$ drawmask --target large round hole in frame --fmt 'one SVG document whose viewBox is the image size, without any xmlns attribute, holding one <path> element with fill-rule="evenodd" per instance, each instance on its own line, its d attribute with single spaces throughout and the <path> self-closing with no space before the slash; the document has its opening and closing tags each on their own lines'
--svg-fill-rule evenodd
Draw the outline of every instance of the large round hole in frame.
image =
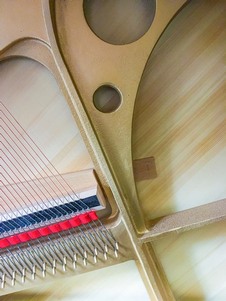
<svg viewBox="0 0 226 301">
<path fill-rule="evenodd" d="M 121 95 L 119 91 L 115 88 L 113 86 L 107 85 L 102 85 L 94 92 L 93 99 L 94 107 L 95 105 L 96 109 L 103 113 L 110 113 L 116 111 L 119 107 L 121 103 Z"/>
<path fill-rule="evenodd" d="M 111 44 L 120 45 L 132 43 L 142 37 L 149 29 L 154 19 L 156 7 L 156 0 L 84 0 L 83 3 L 83 8 L 86 21 L 93 32 L 101 39 Z"/>
</svg>

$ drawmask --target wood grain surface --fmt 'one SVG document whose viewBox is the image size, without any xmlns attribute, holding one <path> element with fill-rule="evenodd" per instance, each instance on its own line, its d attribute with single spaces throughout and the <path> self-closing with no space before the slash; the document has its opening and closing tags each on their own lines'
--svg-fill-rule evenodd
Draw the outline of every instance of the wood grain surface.
<svg viewBox="0 0 226 301">
<path fill-rule="evenodd" d="M 73 172 L 85 169 L 93 168 L 93 164 L 87 151 L 69 108 L 52 74 L 43 66 L 40 63 L 24 58 L 7 60 L 0 63 L 0 95 L 1 101 L 27 132 L 39 147 L 48 159 L 55 167 L 59 173 L 66 173 Z"/>
<path fill-rule="evenodd" d="M 175 234 L 160 240 L 153 243 L 154 249 L 157 253 L 171 286 L 177 300 L 184 301 L 224 301 L 226 297 L 226 222 L 224 221 L 218 223 L 209 225 L 203 228 L 194 230 L 181 234 Z"/>
<path fill-rule="evenodd" d="M 191 1 L 172 22 L 160 39 L 149 60 L 142 78 L 136 102 L 134 117 L 133 140 L 133 153 L 135 159 L 153 156 L 155 159 L 158 178 L 136 183 L 141 203 L 147 219 L 156 218 L 218 200 L 226 197 L 226 105 L 224 71 L 225 39 L 225 1 L 201 1 Z M 180 234 L 175 233 L 154 242 L 153 247 L 162 265 L 177 300 L 186 301 L 224 301 L 226 297 L 226 223 L 224 221 L 199 229 Z"/>
<path fill-rule="evenodd" d="M 142 207 L 147 219 L 151 219 L 225 198 L 226 194 L 226 102 L 224 72 L 225 36 L 225 1 L 217 1 L 201 0 L 199 1 L 190 1 L 176 17 L 168 27 L 157 44 L 149 60 L 143 75 L 137 97 L 134 115 L 133 132 L 133 154 L 135 159 L 153 156 L 155 159 L 158 178 L 137 183 L 137 187 Z"/>
</svg>

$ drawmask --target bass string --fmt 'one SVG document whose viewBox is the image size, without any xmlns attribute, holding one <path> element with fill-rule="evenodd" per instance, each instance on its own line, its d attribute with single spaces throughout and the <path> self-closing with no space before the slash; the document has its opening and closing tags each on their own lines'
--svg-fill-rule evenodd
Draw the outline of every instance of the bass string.
<svg viewBox="0 0 226 301">
<path fill-rule="evenodd" d="M 82 233 L 83 235 L 85 234 L 83 233 Z M 60 237 L 62 238 L 61 235 Z"/>
<path fill-rule="evenodd" d="M 79 206 L 81 210 L 82 209 L 84 208 L 79 205 L 79 204 L 76 204 L 78 208 Z M 58 208 L 55 209 L 58 210 L 59 214 L 60 213 Z M 47 195 L 44 196 L 48 199 Z M 52 197 L 50 194 L 49 192 L 49 196 Z M 68 212 L 64 211 L 65 214 Z M 54 203 L 57 205 L 58 205 L 56 202 Z M 89 208 L 87 205 L 87 210 Z M 22 178 L 25 180 L 25 177 Z M 52 198 L 54 201 L 56 200 Z M 66 206 L 68 207 L 67 203 Z M 45 190 L 48 192 L 46 189 Z M 34 187 L 30 187 L 32 188 Z M 19 157 L 20 157 L 20 156 L 19 155 Z M 21 166 L 21 165 L 20 164 L 20 166 Z M 28 174 L 28 173 L 27 172 L 27 174 Z M 36 177 L 36 179 L 37 179 L 37 178 Z M 39 180 L 39 179 L 38 178 L 38 180 Z M 35 189 L 33 189 L 33 190 L 34 190 Z M 67 194 L 68 194 L 68 193 L 67 192 Z M 59 196 L 58 195 L 58 197 L 59 197 Z M 61 207 L 61 209 L 62 209 L 62 208 Z M 64 210 L 64 209 L 63 208 L 63 210 Z"/>
<path fill-rule="evenodd" d="M 22 282 L 24 281 L 25 275 L 23 272 L 20 273 L 22 273 L 22 277 L 23 281 Z M 15 280 L 13 276 L 12 277 L 12 284 L 15 284 Z M 55 267 L 53 263 L 52 265 L 52 267 L 55 272 Z M 23 271 L 25 270 L 24 266 L 23 268 L 21 264 L 22 272 Z M 34 268 L 34 263 L 31 261 L 33 265 L 32 267 L 32 271 Z M 53 258 L 53 262 L 55 261 L 55 258 Z M 45 270 L 43 269 L 44 274 L 45 274 Z M 44 255 L 45 258 L 45 254 L 42 252 Z M 56 255 L 57 255 L 56 251 L 55 254 Z M 43 250 L 41 249 L 40 249 L 41 251 Z M 12 254 L 11 254 L 12 256 L 14 255 Z M 61 258 L 60 261 L 62 261 Z M 62 255 L 65 257 L 63 254 Z M 18 261 L 17 258 L 16 260 Z M 43 264 L 44 266 L 44 261 Z M 51 261 L 50 264 L 51 266 Z M 34 252 L 34 249 L 33 250 Z M 59 259 L 59 256 L 58 257 Z M 14 258 L 15 260 L 15 257 Z M 48 261 L 48 258 L 47 259 Z M 64 263 L 65 265 L 65 262 Z M 14 274 L 14 271 L 13 272 Z"/>
<path fill-rule="evenodd" d="M 84 234 L 83 232 L 82 234 Z"/>
<path fill-rule="evenodd" d="M 58 174 L 59 174 L 55 168 L 52 164 L 47 158 L 41 151 L 40 149 L 31 138 L 24 130 L 18 122 L 10 113 L 7 109 L 6 107 L 6 109 L 7 111 L 13 119 L 24 133 L 29 139 L 37 148 L 39 151 L 50 164 Z M 111 232 L 105 228 L 105 227 L 101 222 L 98 218 L 98 223 L 104 231 L 107 235 L 107 236 L 105 235 L 103 236 L 109 240 L 109 238 L 114 240 L 115 244 L 116 243 L 114 238 Z M 69 186 L 70 189 L 71 190 L 72 190 L 70 186 L 68 184 L 66 181 L 66 185 Z M 60 174 L 60 177 L 64 180 L 62 176 Z M 97 226 L 96 223 L 95 226 Z M 34 150 L 33 147 L 32 149 Z M 75 192 L 74 194 L 76 195 Z M 36 153 L 37 155 L 37 152 Z M 42 161 L 43 163 L 43 160 Z M 61 182 L 60 183 L 61 185 Z"/>
<path fill-rule="evenodd" d="M 95 246 L 94 254 L 96 254 L 96 247 L 93 243 L 93 235 L 90 236 L 85 236 L 85 237 L 85 242 L 88 237 L 88 241 L 92 243 L 93 246 Z M 81 247 L 81 242 L 79 241 L 77 237 L 75 237 L 75 238 L 77 242 Z M 84 234 L 83 230 L 79 227 L 79 231 L 80 231 L 82 235 L 84 235 Z M 37 250 L 34 250 L 31 246 L 31 244 L 27 244 L 32 248 L 33 253 L 34 252 Z M 92 231 L 93 229 L 93 228 L 90 224 L 89 227 Z M 18 249 L 21 253 L 21 250 L 19 246 L 17 246 Z M 87 231 L 87 227 L 86 225 L 82 225 L 86 228 L 85 230 Z M 51 175 L 55 177 L 56 179 L 56 176 L 52 173 Z M 62 176 L 60 174 L 60 177 L 64 180 Z M 36 192 L 33 187 L 34 192 L 37 194 L 37 192 Z M 62 240 L 62 237 L 59 233 L 59 235 Z M 95 238 L 94 242 L 98 241 Z M 25 197 L 29 199 L 29 197 L 25 196 Z M 14 180 L 13 182 L 15 184 L 16 184 Z M 96 224 L 94 222 L 95 226 L 96 228 Z M 84 242 L 84 239 L 81 240 Z M 61 186 L 61 182 L 59 182 L 60 184 Z M 73 191 L 74 195 L 77 195 L 74 193 Z M 25 134 L 27 135 L 26 131 Z M 63 187 L 64 189 L 66 188 L 64 187 Z M 70 190 L 72 190 L 71 187 Z M 69 194 L 68 191 L 67 194 Z M 41 196 L 39 195 L 38 195 L 39 197 Z M 47 195 L 44 196 L 47 197 Z M 43 166 L 42 169 L 43 171 Z M 23 170 L 25 171 L 24 168 Z M 47 173 L 46 175 L 48 176 Z M 47 192 L 49 193 L 48 190 Z M 79 199 L 78 196 L 77 198 Z M 17 198 L 16 200 L 18 201 Z M 43 209 L 42 206 L 41 208 Z M 82 209 L 84 209 L 83 207 Z M 23 143 L 22 144 L 23 146 Z M 26 151 L 26 148 L 25 149 Z M 20 159 L 20 156 L 19 157 Z M 11 163 L 12 165 L 12 162 Z M 18 172 L 18 169 L 17 170 Z M 6 173 L 6 170 L 5 171 Z M 14 175 L 15 177 L 15 174 Z M 12 178 L 11 179 L 12 181 Z M 9 185 L 9 182 L 8 183 Z M 64 241 L 65 243 L 65 240 Z M 83 245 L 84 247 L 84 244 Z M 59 251 L 59 248 L 58 249 Z"/>
<path fill-rule="evenodd" d="M 37 240 L 41 244 L 41 241 L 39 239 Z M 33 228 L 30 228 L 30 226 L 28 226 L 29 229 L 33 229 Z M 4 237 L 8 237 L 5 234 Z M 35 250 L 32 247 L 33 251 Z M 9 220 L 9 223 L 10 223 L 10 220 Z M 20 247 L 18 246 L 18 247 Z M 7 213 L 7 212 L 6 212 Z M 9 229 L 10 230 L 10 229 Z M 19 248 L 20 249 L 20 248 Z"/>
<path fill-rule="evenodd" d="M 8 175 L 8 176 L 13 183 L 14 185 L 11 186 L 12 188 L 18 196 L 20 196 L 20 198 L 24 205 L 27 206 L 27 204 L 21 195 L 19 195 L 14 186 L 16 186 L 31 206 L 36 210 L 35 206 L 34 205 L 31 201 L 29 196 L 26 193 L 25 195 L 25 191 L 33 197 L 33 199 L 36 199 L 35 195 L 31 192 L 33 191 L 36 195 L 37 194 L 40 200 L 41 199 L 42 201 L 42 196 L 37 192 L 31 184 L 31 182 L 27 182 L 25 176 L 21 173 L 20 174 L 23 180 L 24 180 L 22 183 L 23 188 L 22 190 L 18 184 L 17 184 L 20 179 L 14 171 L 15 170 L 18 172 L 20 172 L 20 171 L 14 164 L 12 169 L 8 163 L 2 158 L 2 160 L 14 176 L 15 177 L 17 181 L 13 180 L 12 176 L 7 171 L 4 167 L 2 167 L 4 171 L 5 174 Z M 51 197 L 53 199 L 54 199 L 50 194 L 48 195 L 43 193 L 43 190 L 42 192 L 47 200 Z M 41 206 L 40 202 L 37 202 L 38 207 L 42 210 L 45 209 Z M 9 161 L 12 165 L 13 163 L 7 156 L 7 154 L 5 154 L 6 158 L 8 158 Z M 67 214 L 67 213 L 63 208 L 63 210 L 66 216 Z M 29 190 L 25 184 L 26 183 L 29 187 L 30 188 Z M 45 208 L 48 209 L 48 206 L 46 205 L 45 204 Z M 57 212 L 60 213 L 59 209 L 55 209 L 59 211 Z M 23 168 L 20 164 L 18 165 L 22 168 Z M 13 154 L 9 151 L 11 155 Z M 51 210 L 51 208 L 49 208 L 50 212 Z M 54 203 L 58 205 L 56 202 Z M 4 178 L 6 181 L 5 177 Z"/>
<path fill-rule="evenodd" d="M 32 188 L 32 187 L 31 186 L 31 188 Z M 84 233 L 83 232 L 83 234 L 84 234 Z"/>
<path fill-rule="evenodd" d="M 16 138 L 21 144 L 27 152 L 34 160 L 36 163 L 47 177 L 49 176 L 47 173 L 38 161 L 39 160 L 46 168 L 50 174 L 50 181 L 53 176 L 55 179 L 59 186 L 57 186 L 55 182 L 52 183 L 56 189 L 60 187 L 64 189 L 64 194 L 61 190 L 62 195 L 67 194 L 68 194 L 68 192 L 62 184 L 62 182 L 68 187 L 69 191 L 72 191 L 75 196 L 81 201 L 82 201 L 63 177 L 56 169 L 51 162 L 41 150 L 31 137 L 28 134 L 19 123 L 13 116 L 5 106 L 0 102 L 0 106 L 4 107 L 4 112 L 1 108 L 0 110 L 3 115 L 12 126 L 14 130 L 13 132 Z M 15 133 L 19 134 L 19 135 L 27 145 L 28 145 L 29 149 L 25 146 L 23 142 L 19 139 L 18 138 Z M 49 167 L 50 166 L 51 166 L 55 173 L 56 174 L 53 173 Z M 58 179 L 59 177 L 61 180 L 60 182 Z M 12 118 L 13 122 L 9 119 Z M 23 135 L 21 133 L 22 131 Z M 24 138 L 26 137 L 27 139 Z M 36 160 L 35 158 L 36 155 Z M 58 177 L 55 176 L 57 175 Z"/>
<path fill-rule="evenodd" d="M 24 145 L 21 141 L 16 135 L 14 135 L 14 139 L 15 137 L 19 143 L 24 147 L 24 150 L 23 150 L 19 147 L 18 142 L 16 145 L 20 152 L 20 153 L 13 148 L 11 144 L 7 141 L 10 146 L 17 155 L 18 159 L 23 162 L 23 163 L 29 170 L 35 179 L 43 186 L 42 182 L 41 182 L 40 178 L 47 184 L 49 188 L 51 188 L 54 193 L 59 190 L 59 186 L 56 185 L 56 182 L 51 178 L 55 177 L 54 178 L 58 183 L 62 183 L 59 181 L 55 175 L 52 174 L 50 177 L 46 172 L 46 175 L 56 189 L 56 190 L 53 191 L 53 189 L 48 182 L 45 176 L 44 178 L 34 164 L 33 161 L 30 160 L 26 154 L 26 153 L 30 154 L 30 152 Z M 61 194 L 60 196 L 58 195 L 56 196 L 60 199 L 63 197 L 61 196 L 65 197 L 64 194 L 66 193 L 70 198 L 70 194 L 68 190 L 64 192 L 60 190 Z M 36 175 L 32 170 L 31 168 L 32 166 L 39 176 L 38 178 Z M 47 189 L 45 186 L 44 188 L 49 195 L 51 196 L 51 194 Z M 24 156 L 28 162 L 28 164 L 21 158 Z M 29 178 L 29 180 L 32 180 L 31 175 L 30 177 L 27 171 L 27 175 Z M 13 138 L 6 132 L 6 133 L 10 138 L 13 142 Z M 36 157 L 32 156 L 33 160 L 35 160 L 36 164 L 38 161 L 34 158 Z M 40 168 L 43 170 L 45 169 L 39 164 Z M 75 200 L 71 197 L 72 200 L 74 201 Z M 77 195 L 75 196 L 79 199 Z M 13 132 L 12 132 L 13 134 L 15 133 Z M 21 163 L 20 166 L 22 165 Z"/>
</svg>

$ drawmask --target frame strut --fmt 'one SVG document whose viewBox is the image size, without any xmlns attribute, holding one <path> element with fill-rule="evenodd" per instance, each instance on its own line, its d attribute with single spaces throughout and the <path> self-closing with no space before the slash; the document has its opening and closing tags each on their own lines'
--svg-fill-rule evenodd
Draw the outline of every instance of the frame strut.
<svg viewBox="0 0 226 301">
<path fill-rule="evenodd" d="M 221 220 L 226 219 L 226 198 L 218 201 L 204 205 L 165 216 L 151 222 L 152 226 L 151 224 L 149 231 L 140 237 L 140 242 L 144 243 L 159 239 L 173 232 L 179 233 L 204 226 Z"/>
</svg>

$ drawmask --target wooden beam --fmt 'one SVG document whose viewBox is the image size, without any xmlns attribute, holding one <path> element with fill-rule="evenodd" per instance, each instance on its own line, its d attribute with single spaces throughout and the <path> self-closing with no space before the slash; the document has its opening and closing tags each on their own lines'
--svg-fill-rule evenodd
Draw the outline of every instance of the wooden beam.
<svg viewBox="0 0 226 301">
<path fill-rule="evenodd" d="M 146 233 L 140 237 L 140 241 L 143 243 L 152 241 L 163 237 L 169 234 L 174 232 L 178 233 L 201 227 L 206 225 L 212 223 L 225 219 L 226 219 L 226 198 L 218 201 L 186 210 L 169 215 L 160 218 L 151 222 L 150 230 Z"/>
<path fill-rule="evenodd" d="M 20 195 L 20 191 L 25 191 L 21 198 L 24 198 L 20 209 L 19 203 L 14 204 L 19 212 L 25 204 L 33 210 L 41 208 L 35 204 L 45 202 L 45 205 L 51 207 L 53 206 L 51 200 L 61 198 L 61 202 L 65 202 L 66 200 L 65 196 L 70 195 L 74 195 L 75 200 L 79 198 L 83 199 L 84 198 L 96 195 L 101 205 L 99 209 L 103 209 L 106 205 L 106 201 L 96 175 L 93 169 L 86 169 L 88 170 L 77 171 L 72 173 L 60 174 L 53 176 L 36 178 L 32 180 L 25 182 L 20 182 L 12 184 L 7 185 L 3 185 L 0 183 L 1 196 L 0 205 L 1 203 L 0 213 L 4 213 L 5 210 L 9 210 L 9 206 L 1 200 L 4 200 L 4 196 L 9 197 L 13 195 Z M 0 180 L 1 178 L 1 167 L 0 169 Z M 27 193 L 32 190 L 31 194 Z"/>
</svg>

